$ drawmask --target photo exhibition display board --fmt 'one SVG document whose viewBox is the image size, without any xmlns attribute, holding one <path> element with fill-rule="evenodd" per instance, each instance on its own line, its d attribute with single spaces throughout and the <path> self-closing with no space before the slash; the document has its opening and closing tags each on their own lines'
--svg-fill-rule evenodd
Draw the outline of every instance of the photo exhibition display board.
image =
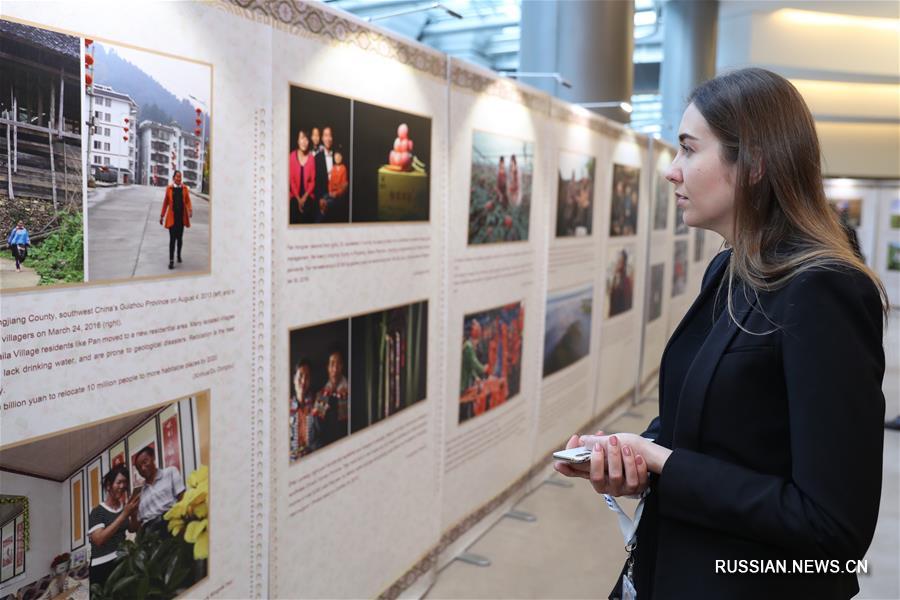
<svg viewBox="0 0 900 600">
<path fill-rule="evenodd" d="M 439 537 L 439 414 L 445 341 L 442 288 L 448 147 L 446 57 L 436 52 L 414 47 L 330 15 L 317 33 L 307 28 L 314 15 L 299 9 L 293 30 L 276 25 L 272 32 L 273 250 L 271 448 L 271 495 L 270 595 L 277 598 L 302 592 L 306 597 L 363 597 L 396 592 L 395 584 L 431 571 L 430 553 Z M 319 177 L 332 185 L 313 202 L 308 201 Z M 314 157 L 308 150 L 312 141 L 324 148 Z M 343 30 L 346 43 L 333 43 Z M 371 43 L 385 51 L 375 52 L 360 37 Z M 397 60 L 400 52 L 408 52 L 407 61 Z"/>
<path fill-rule="evenodd" d="M 645 281 L 649 207 L 652 194 L 648 188 L 649 154 L 647 140 L 621 127 L 618 137 L 607 138 L 609 160 L 601 170 L 606 181 L 600 181 L 608 199 L 605 205 L 605 226 L 600 233 L 604 240 L 601 252 L 601 266 L 605 279 L 600 331 L 601 347 L 596 390 L 595 414 L 600 413 L 618 400 L 632 393 L 637 382 Z"/>
<path fill-rule="evenodd" d="M 138 545 L 148 552 L 162 545 L 150 538 L 151 516 L 172 532 L 178 520 L 178 548 L 168 544 L 160 553 L 183 577 L 164 586 L 159 574 L 148 585 L 169 597 L 250 597 L 264 594 L 267 583 L 260 567 L 269 520 L 252 506 L 263 480 L 259 409 L 268 399 L 267 387 L 254 376 L 264 367 L 268 295 L 263 288 L 269 254 L 257 243 L 268 231 L 265 139 L 271 98 L 266 75 L 271 60 L 269 27 L 199 3 L 147 4 L 91 10 L 71 3 L 4 2 L 0 29 L 4 50 L 4 161 L 3 228 L 25 222 L 33 244 L 19 274 L 4 256 L 2 288 L 2 411 L 0 415 L 0 472 L 3 498 L 24 498 L 30 509 L 23 572 L 0 584 L 0 596 L 31 586 L 46 588 L 53 558 L 68 552 L 70 584 L 90 596 L 86 566 L 99 555 L 90 540 L 100 497 L 112 504 L 100 478 L 118 464 L 124 467 L 130 494 L 146 483 L 136 464 L 144 453 L 190 497 L 192 507 L 177 517 L 142 513 Z M 184 185 L 177 196 L 167 187 L 180 169 Z M 168 252 L 170 239 L 176 242 L 171 267 Z M 173 229 L 182 229 L 180 248 Z"/>
<path fill-rule="evenodd" d="M 603 231 L 607 224 L 607 176 L 599 166 L 608 164 L 609 138 L 618 136 L 619 131 L 602 119 L 592 117 L 588 111 L 574 108 L 558 100 L 551 104 L 551 117 L 544 147 L 550 155 L 548 170 L 553 175 L 548 183 L 548 199 L 545 209 L 549 215 L 546 293 L 544 297 L 540 371 L 541 381 L 540 401 L 533 459 L 535 463 L 547 460 L 547 454 L 559 449 L 559 443 L 592 420 L 593 415 L 598 362 L 601 342 L 600 327 L 605 287 L 605 271 L 601 267 Z"/>
<path fill-rule="evenodd" d="M 548 150 L 536 142 L 545 138 L 550 97 L 517 86 L 486 71 L 453 59 L 450 66 L 449 121 L 451 136 L 449 163 L 447 249 L 447 328 L 444 403 L 441 409 L 443 448 L 439 458 L 442 477 L 442 563 L 476 521 L 520 491 L 530 464 L 540 378 L 540 337 L 547 233 Z"/>
<path fill-rule="evenodd" d="M 877 181 L 841 178 L 833 178 L 825 180 L 825 193 L 830 203 L 847 225 L 855 230 L 866 264 L 876 272 L 883 282 L 892 306 L 900 306 L 900 183 L 894 180 Z"/>
<path fill-rule="evenodd" d="M 653 381 L 666 340 L 691 302 L 720 238 L 682 226 L 665 172 L 674 150 L 591 113 L 317 3 L 237 0 L 205 3 L 99 4 L 91 12 L 73 3 L 4 2 L 0 31 L 5 55 L 0 87 L 0 221 L 7 246 L 0 262 L 0 479 L 0 542 L 11 559 L 0 568 L 0 596 L 44 593 L 57 571 L 90 598 L 89 563 L 104 555 L 93 536 L 127 498 L 149 496 L 162 476 L 185 495 L 160 515 L 138 505 L 139 531 L 121 534 L 140 548 L 160 551 L 181 578 L 152 580 L 161 597 L 420 597 L 446 564 L 551 470 L 549 454 L 599 419 L 630 402 L 637 383 Z M 890 273 L 892 240 L 888 235 L 872 242 L 874 260 Z M 882 210 L 897 203 L 895 188 L 868 210 Z"/>
<path fill-rule="evenodd" d="M 900 186 L 896 181 L 882 186 L 879 192 L 880 228 L 876 234 L 875 269 L 884 282 L 893 307 L 900 306 Z"/>
<path fill-rule="evenodd" d="M 666 171 L 674 157 L 668 147 L 654 140 L 653 164 L 647 178 L 652 200 L 647 222 L 650 233 L 645 294 L 646 307 L 644 317 L 644 353 L 641 365 L 642 370 L 640 379 L 643 383 L 653 378 L 658 369 L 666 341 L 671 300 L 673 261 L 672 257 L 673 221 L 675 213 L 674 186 L 665 179 Z"/>
</svg>

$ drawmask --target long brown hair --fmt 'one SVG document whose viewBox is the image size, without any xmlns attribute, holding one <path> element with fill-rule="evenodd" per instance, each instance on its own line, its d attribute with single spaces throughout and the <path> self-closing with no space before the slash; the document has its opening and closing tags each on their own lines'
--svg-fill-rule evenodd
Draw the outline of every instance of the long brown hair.
<svg viewBox="0 0 900 600">
<path fill-rule="evenodd" d="M 737 166 L 732 246 L 733 250 L 727 273 L 729 315 L 734 319 L 731 297 L 735 277 L 743 281 L 755 293 L 779 289 L 801 273 L 816 267 L 829 269 L 850 268 L 866 273 L 880 292 L 885 320 L 889 311 L 885 288 L 878 277 L 854 251 L 847 234 L 825 197 L 820 164 L 820 148 L 813 117 L 799 92 L 788 80 L 772 72 L 758 68 L 746 68 L 722 74 L 698 86 L 687 100 L 699 110 L 722 145 L 723 161 Z"/>
</svg>

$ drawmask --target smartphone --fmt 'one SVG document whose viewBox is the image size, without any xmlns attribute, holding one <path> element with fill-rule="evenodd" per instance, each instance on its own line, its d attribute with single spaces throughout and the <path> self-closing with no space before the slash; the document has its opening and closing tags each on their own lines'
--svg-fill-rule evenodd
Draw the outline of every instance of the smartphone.
<svg viewBox="0 0 900 600">
<path fill-rule="evenodd" d="M 591 457 L 591 449 L 587 447 L 578 447 L 556 452 L 553 455 L 554 459 L 563 461 L 572 464 L 581 464 L 589 462 Z"/>
</svg>

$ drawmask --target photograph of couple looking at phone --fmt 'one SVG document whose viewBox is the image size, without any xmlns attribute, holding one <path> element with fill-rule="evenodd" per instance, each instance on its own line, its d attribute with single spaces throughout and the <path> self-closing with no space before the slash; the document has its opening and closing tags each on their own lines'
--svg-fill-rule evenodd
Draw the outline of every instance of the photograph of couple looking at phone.
<svg viewBox="0 0 900 600">
<path fill-rule="evenodd" d="M 204 392 L 16 445 L 0 447 L 0 517 L 18 514 L 7 506 L 19 506 L 24 514 L 19 537 L 13 540 L 18 568 L 16 584 L 2 588 L 14 598 L 56 597 L 66 589 L 66 598 L 100 600 L 127 598 L 175 598 L 207 576 L 209 551 L 209 410 L 209 392 Z"/>
</svg>

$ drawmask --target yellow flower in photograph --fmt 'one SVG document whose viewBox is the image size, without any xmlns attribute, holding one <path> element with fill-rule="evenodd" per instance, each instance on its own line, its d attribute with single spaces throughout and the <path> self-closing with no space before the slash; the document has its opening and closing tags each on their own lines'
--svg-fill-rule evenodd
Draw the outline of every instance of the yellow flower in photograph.
<svg viewBox="0 0 900 600">
<path fill-rule="evenodd" d="M 165 520 L 170 521 L 173 519 L 181 519 L 184 517 L 186 506 L 186 504 L 181 501 L 179 501 L 170 508 L 163 516 Z"/>
<path fill-rule="evenodd" d="M 202 464 L 199 468 L 189 475 L 188 480 L 188 487 L 198 487 L 202 483 L 208 481 L 208 466 Z"/>
<path fill-rule="evenodd" d="M 171 519 L 168 523 L 168 529 L 171 534 L 176 536 L 180 533 L 184 526 L 184 520 L 180 519 Z"/>
<path fill-rule="evenodd" d="M 189 475 L 187 481 L 188 487 L 179 501 L 175 504 L 163 515 L 168 524 L 168 529 L 175 537 L 182 533 L 184 541 L 193 545 L 194 560 L 200 560 L 208 558 L 209 547 L 208 522 L 209 509 L 208 504 L 208 467 L 202 466 Z"/>
<path fill-rule="evenodd" d="M 189 522 L 185 530 L 184 539 L 189 543 L 194 544 L 202 532 L 206 531 L 208 523 L 207 518 L 202 520 L 197 520 Z"/>
<path fill-rule="evenodd" d="M 208 531 L 203 531 L 198 537 L 196 542 L 194 545 L 194 550 L 193 555 L 195 560 L 200 560 L 207 559 L 209 555 L 209 538 Z"/>
</svg>

